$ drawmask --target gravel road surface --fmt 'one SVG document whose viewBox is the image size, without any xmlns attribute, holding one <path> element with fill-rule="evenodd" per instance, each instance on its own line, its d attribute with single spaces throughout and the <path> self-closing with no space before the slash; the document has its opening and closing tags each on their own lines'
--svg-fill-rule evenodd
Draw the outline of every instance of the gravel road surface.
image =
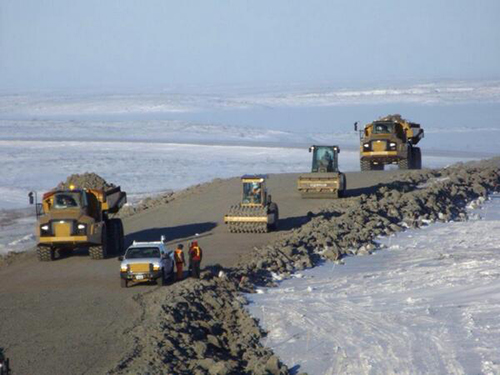
<svg viewBox="0 0 500 375">
<path fill-rule="evenodd" d="M 16 374 L 90 374 L 103 373 L 125 353 L 132 345 L 126 331 L 140 319 L 141 310 L 136 301 L 138 296 L 159 287 L 148 285 L 139 285 L 121 290 L 119 282 L 119 264 L 115 258 L 101 261 L 90 260 L 84 251 L 49 263 L 38 262 L 34 253 L 20 256 L 9 264 L 0 264 L 0 348 L 6 352 Z M 223 216 L 231 205 L 240 201 L 241 187 L 239 179 L 218 180 L 201 186 L 165 205 L 136 214 L 124 220 L 127 244 L 134 240 L 158 240 L 164 234 L 172 247 L 179 242 L 185 243 L 199 233 L 198 240 L 204 251 L 204 265 L 219 264 L 223 266 L 230 266 L 236 263 L 240 256 L 275 239 L 281 234 L 308 221 L 308 211 L 317 211 L 328 204 L 328 200 L 302 200 L 296 191 L 297 174 L 270 175 L 267 188 L 280 209 L 280 229 L 276 232 L 265 234 L 229 234 L 223 223 Z M 389 182 L 401 172 L 397 170 L 382 172 L 347 173 L 348 195 L 354 196 L 370 191 L 376 184 Z"/>
</svg>

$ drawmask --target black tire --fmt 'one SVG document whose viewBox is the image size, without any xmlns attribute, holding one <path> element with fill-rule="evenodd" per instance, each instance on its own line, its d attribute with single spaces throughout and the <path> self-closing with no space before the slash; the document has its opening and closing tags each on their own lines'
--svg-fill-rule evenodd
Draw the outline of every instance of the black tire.
<svg viewBox="0 0 500 375">
<path fill-rule="evenodd" d="M 128 288 L 128 280 L 126 279 L 121 278 L 121 288 Z"/>
<path fill-rule="evenodd" d="M 161 275 L 158 279 L 157 277 L 156 281 L 158 286 L 165 286 L 167 283 L 167 281 L 165 277 L 164 271 L 162 268 Z"/>
<path fill-rule="evenodd" d="M 414 169 L 422 169 L 422 162 L 421 149 L 417 147 L 416 147 L 412 150 L 414 150 Z"/>
<path fill-rule="evenodd" d="M 36 249 L 38 260 L 41 261 L 52 261 L 55 259 L 54 250 L 53 248 L 44 246 L 37 246 L 37 251 Z"/>
<path fill-rule="evenodd" d="M 343 188 L 338 191 L 338 197 L 341 198 L 345 197 L 346 195 L 347 188 L 346 183 L 346 179 L 344 174 L 340 174 L 340 183 L 342 187 Z"/>
<path fill-rule="evenodd" d="M 370 161 L 368 160 L 363 160 L 363 158 L 360 162 L 360 165 L 361 171 L 368 171 L 372 170 L 372 165 Z"/>
<path fill-rule="evenodd" d="M 407 170 L 412 168 L 413 166 L 412 159 L 413 153 L 413 149 L 409 146 L 406 158 L 398 160 L 398 166 L 400 170 Z"/>
<path fill-rule="evenodd" d="M 270 204 L 270 212 L 273 213 L 274 211 L 275 215 L 275 220 L 273 224 L 269 225 L 269 229 L 273 230 L 277 230 L 278 226 L 279 218 L 279 210 L 277 204 L 273 202 L 273 203 Z"/>
<path fill-rule="evenodd" d="M 120 219 L 112 219 L 107 222 L 108 236 L 107 241 L 108 239 L 108 255 L 117 255 L 122 254 L 124 245 L 123 234 L 123 225 Z"/>
<path fill-rule="evenodd" d="M 89 248 L 89 254 L 91 259 L 98 260 L 107 258 L 108 254 L 108 237 L 109 237 L 107 228 L 106 223 L 104 223 L 102 228 L 101 245 L 97 245 L 91 246 Z"/>
</svg>

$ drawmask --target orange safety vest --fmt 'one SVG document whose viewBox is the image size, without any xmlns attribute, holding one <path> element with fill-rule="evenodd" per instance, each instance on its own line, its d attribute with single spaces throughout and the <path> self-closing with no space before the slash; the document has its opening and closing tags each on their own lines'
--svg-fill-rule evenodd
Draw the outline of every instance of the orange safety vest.
<svg viewBox="0 0 500 375">
<path fill-rule="evenodd" d="M 192 259 L 196 261 L 201 259 L 201 248 L 199 246 L 195 246 L 191 249 L 192 253 Z"/>
<path fill-rule="evenodd" d="M 183 251 L 180 249 L 176 249 L 174 253 L 175 255 L 175 262 L 178 263 L 184 263 L 183 258 Z"/>
</svg>

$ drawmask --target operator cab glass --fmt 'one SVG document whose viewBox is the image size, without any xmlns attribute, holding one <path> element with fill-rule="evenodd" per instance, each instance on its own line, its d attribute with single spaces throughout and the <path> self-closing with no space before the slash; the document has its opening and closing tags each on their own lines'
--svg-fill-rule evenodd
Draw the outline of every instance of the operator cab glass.
<svg viewBox="0 0 500 375">
<path fill-rule="evenodd" d="M 54 204 L 53 208 L 58 209 L 68 209 L 77 208 L 81 207 L 80 197 L 80 193 L 65 192 L 55 193 L 53 200 Z"/>
<path fill-rule="evenodd" d="M 250 204 L 261 204 L 262 202 L 262 186 L 260 182 L 247 182 L 243 183 L 243 203 Z"/>
<path fill-rule="evenodd" d="M 322 146 L 315 146 L 313 152 L 313 163 L 312 168 L 313 172 L 338 172 L 338 162 L 337 155 L 335 151 L 332 147 Z"/>
<path fill-rule="evenodd" d="M 129 248 L 126 253 L 125 258 L 126 259 L 130 259 L 151 258 L 160 258 L 161 256 L 160 249 L 157 247 L 137 247 L 135 248 Z"/>
<path fill-rule="evenodd" d="M 390 134 L 394 132 L 394 124 L 392 123 L 383 122 L 381 123 L 374 123 L 373 128 L 373 134 Z"/>
</svg>

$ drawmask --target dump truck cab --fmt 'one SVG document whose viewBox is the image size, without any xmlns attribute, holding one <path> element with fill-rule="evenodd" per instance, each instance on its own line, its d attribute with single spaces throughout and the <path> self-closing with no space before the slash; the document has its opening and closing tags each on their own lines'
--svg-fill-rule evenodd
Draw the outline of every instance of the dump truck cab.
<svg viewBox="0 0 500 375">
<path fill-rule="evenodd" d="M 129 282 L 141 282 L 156 281 L 158 285 L 165 285 L 168 279 L 172 278 L 174 270 L 174 256 L 173 251 L 167 248 L 162 237 L 161 241 L 147 242 L 138 242 L 134 241 L 132 245 L 128 248 L 123 256 L 118 259 L 121 261 L 120 268 L 121 287 L 127 288 Z"/>
<path fill-rule="evenodd" d="M 39 216 L 38 225 L 36 229 L 40 244 L 44 244 L 57 245 L 61 248 L 67 245 L 71 246 L 75 244 L 87 245 L 91 243 L 100 242 L 102 219 L 102 211 L 97 209 L 98 203 L 94 201 L 94 196 L 89 194 L 84 190 L 58 190 L 49 192 L 44 194 L 42 202 L 42 209 Z"/>
<path fill-rule="evenodd" d="M 421 153 L 420 148 L 415 147 L 424 136 L 424 132 L 420 125 L 403 119 L 400 115 L 389 115 L 366 125 L 360 132 L 360 162 L 361 170 L 383 170 L 385 165 L 392 164 L 398 165 L 400 169 L 421 169 Z M 357 130 L 357 123 L 355 127 Z"/>
<path fill-rule="evenodd" d="M 299 192 L 303 198 L 337 198 L 345 195 L 346 187 L 346 182 L 345 175 L 339 171 L 338 160 L 338 155 L 341 149 L 337 146 L 332 146 L 314 145 L 309 148 L 309 152 L 312 153 L 312 162 L 311 173 L 301 174 L 298 179 L 297 186 Z"/>
<path fill-rule="evenodd" d="M 55 254 L 76 249 L 82 247 L 88 247 L 91 258 L 96 259 L 102 259 L 106 257 L 123 251 L 123 226 L 120 219 L 112 218 L 126 202 L 126 194 L 117 187 L 106 191 L 94 189 L 79 189 L 71 185 L 68 189 L 54 189 L 44 194 L 41 203 L 36 202 L 37 223 L 35 229 L 37 240 L 37 253 L 40 261 L 49 261 L 55 259 Z M 34 203 L 36 195 L 30 192 L 30 203 Z"/>
<path fill-rule="evenodd" d="M 266 186 L 266 176 L 260 175 L 245 175 L 241 178 L 242 188 L 242 198 L 241 203 L 231 206 L 228 214 L 224 216 L 224 221 L 228 226 L 230 232 L 235 233 L 264 233 L 277 228 L 279 217 L 278 205 L 272 201 L 271 195 L 269 195 Z"/>
</svg>

